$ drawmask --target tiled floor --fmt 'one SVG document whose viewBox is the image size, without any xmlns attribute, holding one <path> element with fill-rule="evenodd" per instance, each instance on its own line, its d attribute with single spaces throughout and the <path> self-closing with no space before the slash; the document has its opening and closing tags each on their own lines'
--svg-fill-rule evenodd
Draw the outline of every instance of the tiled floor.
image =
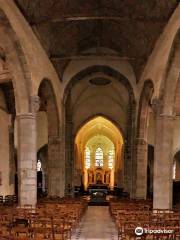
<svg viewBox="0 0 180 240">
<path fill-rule="evenodd" d="M 75 234 L 73 235 L 72 240 L 117 240 L 117 233 L 115 227 L 115 226 L 109 213 L 109 207 L 105 206 L 89 206 L 84 216 L 81 221 L 79 229 L 77 229 Z"/>
</svg>

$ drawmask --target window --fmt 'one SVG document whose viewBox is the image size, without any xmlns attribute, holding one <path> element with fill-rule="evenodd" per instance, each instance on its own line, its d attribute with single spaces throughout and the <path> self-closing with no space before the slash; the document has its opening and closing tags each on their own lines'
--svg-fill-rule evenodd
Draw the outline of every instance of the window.
<svg viewBox="0 0 180 240">
<path fill-rule="evenodd" d="M 99 167 L 103 166 L 103 152 L 101 148 L 99 146 L 96 150 L 95 155 L 95 166 L 99 166 Z"/>
<path fill-rule="evenodd" d="M 174 181 L 176 178 L 176 160 L 173 165 L 173 177 L 172 175 Z"/>
<path fill-rule="evenodd" d="M 114 154 L 114 150 L 110 150 L 108 154 L 108 166 L 111 170 L 113 168 Z"/>
<path fill-rule="evenodd" d="M 43 170 L 42 169 L 41 161 L 42 160 L 38 159 L 37 164 L 37 170 L 38 172 Z"/>
<path fill-rule="evenodd" d="M 91 162 L 90 153 L 90 149 L 87 147 L 85 150 L 85 168 L 88 169 L 90 168 Z"/>
</svg>

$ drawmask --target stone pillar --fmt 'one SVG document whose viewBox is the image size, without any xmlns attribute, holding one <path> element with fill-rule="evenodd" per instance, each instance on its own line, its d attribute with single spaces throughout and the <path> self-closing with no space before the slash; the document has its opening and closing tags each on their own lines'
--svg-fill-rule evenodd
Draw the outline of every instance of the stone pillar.
<svg viewBox="0 0 180 240">
<path fill-rule="evenodd" d="M 87 192 L 88 182 L 88 171 L 86 168 L 84 171 L 84 188 Z"/>
<path fill-rule="evenodd" d="M 66 129 L 65 134 L 66 132 L 65 141 L 65 194 L 68 195 L 73 195 L 74 191 L 74 185 L 73 181 L 74 173 L 74 158 L 73 160 L 74 152 L 74 146 L 73 148 L 74 141 L 74 137 L 72 134 L 72 122 L 68 120 L 66 123 Z"/>
<path fill-rule="evenodd" d="M 52 196 L 55 195 L 61 197 L 63 196 L 64 190 L 64 182 L 62 181 L 63 177 L 63 173 L 64 174 L 62 170 L 63 168 L 62 163 L 60 160 L 60 138 L 57 136 L 49 136 L 48 141 L 48 195 Z"/>
<path fill-rule="evenodd" d="M 111 169 L 110 176 L 110 189 L 113 190 L 114 188 L 114 169 Z"/>
<path fill-rule="evenodd" d="M 137 167 L 136 190 L 136 198 L 141 199 L 146 199 L 147 195 L 147 143 L 145 139 L 138 138 L 137 141 Z"/>
<path fill-rule="evenodd" d="M 124 167 L 123 165 L 124 176 L 123 181 L 124 179 L 124 191 L 128 192 L 130 195 L 130 197 L 133 197 L 134 185 L 134 174 L 135 168 L 134 163 L 135 163 L 134 159 L 135 153 L 134 155 L 135 141 L 135 120 L 136 104 L 134 100 L 129 104 L 128 112 L 127 127 L 126 137 L 124 147 Z"/>
<path fill-rule="evenodd" d="M 15 155 L 14 138 L 14 127 L 15 115 L 9 115 L 10 120 L 9 131 L 9 166 L 10 166 L 9 181 L 12 195 L 13 194 L 15 194 L 15 176 L 16 172 Z"/>
<path fill-rule="evenodd" d="M 153 194 L 153 208 L 156 209 L 171 209 L 172 207 L 172 170 L 173 162 L 172 155 L 173 133 L 174 119 L 175 119 L 173 115 L 158 114 L 156 118 L 156 133 L 155 148 L 154 171 Z"/>
<path fill-rule="evenodd" d="M 19 184 L 18 191 L 18 195 L 20 207 L 26 204 L 31 204 L 35 207 L 37 200 L 37 171 L 36 166 L 37 162 L 36 157 L 36 115 L 33 113 L 26 113 L 28 114 L 23 114 L 17 115 L 18 137 L 18 186 Z"/>
</svg>

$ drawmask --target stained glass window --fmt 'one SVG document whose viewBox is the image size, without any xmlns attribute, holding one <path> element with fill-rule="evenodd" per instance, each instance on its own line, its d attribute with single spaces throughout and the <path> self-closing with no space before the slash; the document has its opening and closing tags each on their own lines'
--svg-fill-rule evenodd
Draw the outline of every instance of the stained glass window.
<svg viewBox="0 0 180 240">
<path fill-rule="evenodd" d="M 85 167 L 86 169 L 90 168 L 90 167 L 91 163 L 90 165 L 91 160 L 90 155 L 90 149 L 87 147 L 85 150 Z"/>
<path fill-rule="evenodd" d="M 101 148 L 99 146 L 96 150 L 95 155 L 95 166 L 101 166 L 99 167 L 103 166 L 103 152 Z"/>
<path fill-rule="evenodd" d="M 110 150 L 108 154 L 108 166 L 111 170 L 113 168 L 114 154 L 114 150 Z"/>
</svg>

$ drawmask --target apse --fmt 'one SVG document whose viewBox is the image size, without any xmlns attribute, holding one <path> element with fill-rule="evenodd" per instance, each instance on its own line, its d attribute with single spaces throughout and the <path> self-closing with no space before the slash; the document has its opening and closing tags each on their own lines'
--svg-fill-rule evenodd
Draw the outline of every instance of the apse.
<svg viewBox="0 0 180 240">
<path fill-rule="evenodd" d="M 101 116 L 97 116 L 83 125 L 76 135 L 75 142 L 75 185 L 78 186 L 82 185 L 86 191 L 88 187 L 93 184 L 99 184 L 108 185 L 109 189 L 113 190 L 115 186 L 122 187 L 123 185 L 123 153 L 123 138 L 121 133 L 119 129 L 109 120 Z"/>
</svg>

